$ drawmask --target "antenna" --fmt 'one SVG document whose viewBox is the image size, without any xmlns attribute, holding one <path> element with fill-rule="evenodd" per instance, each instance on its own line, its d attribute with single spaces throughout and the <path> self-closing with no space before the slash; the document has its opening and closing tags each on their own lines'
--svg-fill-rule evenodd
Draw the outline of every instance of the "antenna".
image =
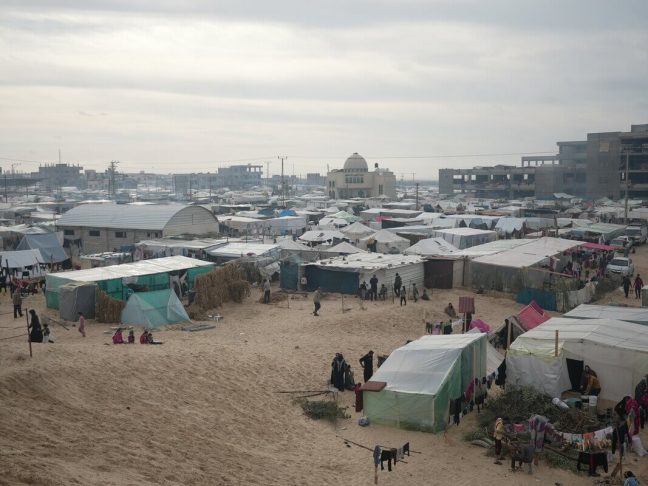
<svg viewBox="0 0 648 486">
<path fill-rule="evenodd" d="M 284 171 L 284 160 L 288 158 L 285 156 L 277 156 L 279 157 L 277 158 L 281 160 L 281 188 L 282 206 L 286 207 L 285 206 L 285 192 Z"/>
</svg>

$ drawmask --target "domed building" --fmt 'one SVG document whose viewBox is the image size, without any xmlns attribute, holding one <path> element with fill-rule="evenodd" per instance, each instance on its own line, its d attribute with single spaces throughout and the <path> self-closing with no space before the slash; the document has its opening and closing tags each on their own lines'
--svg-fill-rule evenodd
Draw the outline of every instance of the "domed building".
<svg viewBox="0 0 648 486">
<path fill-rule="evenodd" d="M 330 198 L 335 199 L 358 198 L 369 198 L 383 196 L 390 198 L 396 198 L 396 178 L 393 172 L 380 168 L 376 162 L 373 171 L 369 171 L 368 164 L 364 157 L 354 152 L 350 157 L 347 158 L 342 169 L 334 169 L 327 174 L 327 189 Z"/>
</svg>

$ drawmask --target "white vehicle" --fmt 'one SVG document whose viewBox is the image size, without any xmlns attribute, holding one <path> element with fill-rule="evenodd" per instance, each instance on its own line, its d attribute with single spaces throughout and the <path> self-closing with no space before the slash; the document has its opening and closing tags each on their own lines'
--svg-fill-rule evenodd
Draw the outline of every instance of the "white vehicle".
<svg viewBox="0 0 648 486">
<path fill-rule="evenodd" d="M 640 245 L 646 243 L 648 236 L 648 228 L 645 226 L 627 226 L 626 229 L 625 234 L 632 240 L 634 245 Z"/>
<path fill-rule="evenodd" d="M 615 256 L 608 264 L 606 268 L 606 273 L 611 274 L 617 274 L 622 276 L 626 276 L 631 277 L 634 273 L 634 266 L 631 259 L 619 256 Z"/>
<path fill-rule="evenodd" d="M 613 247 L 618 251 L 622 251 L 626 248 L 631 249 L 633 245 L 632 239 L 627 236 L 620 236 L 615 238 L 611 241 L 609 245 Z"/>
</svg>

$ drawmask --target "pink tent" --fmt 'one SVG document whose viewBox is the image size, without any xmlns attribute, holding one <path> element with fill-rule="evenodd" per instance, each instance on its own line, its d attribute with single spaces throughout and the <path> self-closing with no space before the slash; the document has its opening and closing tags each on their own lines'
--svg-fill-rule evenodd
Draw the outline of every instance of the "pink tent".
<svg viewBox="0 0 648 486">
<path fill-rule="evenodd" d="M 478 328 L 480 332 L 485 333 L 486 333 L 490 331 L 490 326 L 486 323 L 480 319 L 476 319 L 476 320 L 471 321 L 471 325 L 470 327 L 471 329 Z"/>
<path fill-rule="evenodd" d="M 540 324 L 550 319 L 550 316 L 546 314 L 542 308 L 533 300 L 519 312 L 517 316 L 518 320 L 525 331 L 531 330 Z"/>
</svg>

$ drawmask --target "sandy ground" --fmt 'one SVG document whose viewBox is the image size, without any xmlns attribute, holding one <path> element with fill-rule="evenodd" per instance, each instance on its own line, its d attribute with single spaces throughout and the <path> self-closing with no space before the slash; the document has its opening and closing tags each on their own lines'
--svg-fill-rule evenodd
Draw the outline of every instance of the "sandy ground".
<svg viewBox="0 0 648 486">
<path fill-rule="evenodd" d="M 29 358 L 26 338 L 4 339 L 24 332 L 25 319 L 13 320 L 9 295 L 0 294 L 0 484 L 90 485 L 203 484 L 317 485 L 322 484 L 373 485 L 372 453 L 356 446 L 346 447 L 341 437 L 372 447 L 376 444 L 398 446 L 408 440 L 417 452 L 390 472 L 379 472 L 379 484 L 486 485 L 592 485 L 593 479 L 540 465 L 531 477 L 524 472 L 511 473 L 506 465 L 494 465 L 481 449 L 461 441 L 476 417 L 471 413 L 458 428 L 451 428 L 447 436 L 413 432 L 378 426 L 358 427 L 351 392 L 340 393 L 339 400 L 348 407 L 352 417 L 332 425 L 307 419 L 282 390 L 326 390 L 333 353 L 342 352 L 361 378 L 358 360 L 369 348 L 382 355 L 423 333 L 423 314 L 440 321 L 443 308 L 450 300 L 457 304 L 459 295 L 475 295 L 463 290 L 446 291 L 435 291 L 430 302 L 409 303 L 404 309 L 391 302 L 361 305 L 357 299 L 345 298 L 345 314 L 338 296 L 328 296 L 322 303 L 321 317 L 312 316 L 312 300 L 301 297 L 267 306 L 258 304 L 256 292 L 244 305 L 228 305 L 219 311 L 225 317 L 215 329 L 193 333 L 171 330 L 156 333 L 156 338 L 165 341 L 164 346 L 110 345 L 109 326 L 91 322 L 85 340 L 73 326 L 67 331 L 55 325 L 52 330 L 57 344 L 34 344 L 34 358 Z M 477 317 L 495 325 L 522 307 L 510 299 L 475 294 Z M 634 257 L 637 268 L 648 277 L 648 247 L 642 247 Z M 627 465 L 648 480 L 647 459 L 637 460 L 632 454 Z M 27 298 L 25 305 L 53 317 L 57 316 L 44 308 L 42 296 Z M 602 302 L 627 303 L 621 292 L 611 292 Z M 639 302 L 629 298 L 627 304 L 635 305 Z M 648 445 L 648 431 L 642 441 Z"/>
</svg>

